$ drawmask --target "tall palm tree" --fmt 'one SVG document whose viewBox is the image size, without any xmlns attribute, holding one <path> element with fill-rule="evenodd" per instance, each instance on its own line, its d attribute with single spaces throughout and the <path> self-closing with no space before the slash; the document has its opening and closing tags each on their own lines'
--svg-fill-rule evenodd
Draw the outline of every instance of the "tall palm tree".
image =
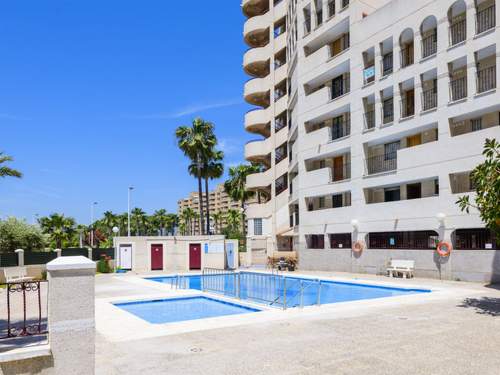
<svg viewBox="0 0 500 375">
<path fill-rule="evenodd" d="M 175 231 L 175 227 L 177 226 L 179 219 L 177 215 L 175 214 L 167 214 L 166 226 L 167 232 L 168 233 L 172 235 L 174 235 Z"/>
<path fill-rule="evenodd" d="M 202 232 L 204 228 L 203 207 L 202 184 L 202 176 L 201 171 L 203 164 L 203 160 L 205 155 L 209 154 L 217 142 L 213 131 L 214 125 L 199 118 L 197 118 L 193 121 L 191 126 L 181 126 L 176 129 L 175 135 L 177 139 L 178 146 L 191 161 L 193 163 L 197 163 L 198 167 L 190 171 L 190 174 L 194 175 L 198 181 L 199 212 L 200 222 L 200 228 Z"/>
<path fill-rule="evenodd" d="M 227 227 L 232 231 L 239 231 L 239 227 L 241 224 L 241 216 L 242 216 L 238 210 L 233 209 L 229 209 L 226 214 L 226 219 Z"/>
<path fill-rule="evenodd" d="M 207 234 L 210 234 L 210 216 L 209 193 L 209 179 L 217 179 L 223 176 L 224 170 L 224 166 L 223 162 L 224 154 L 222 151 L 213 150 L 206 158 L 204 162 L 203 172 L 203 176 L 205 180 L 205 190 L 207 206 L 206 212 L 207 228 Z"/>
<path fill-rule="evenodd" d="M 15 160 L 11 157 L 12 156 L 6 155 L 2 152 L 0 152 L 0 177 L 4 178 L 5 177 L 13 177 L 20 178 L 22 177 L 22 173 L 17 170 L 10 168 L 6 166 L 2 166 L 2 164 Z"/>
<path fill-rule="evenodd" d="M 243 238 L 246 238 L 245 215 L 244 208 L 245 210 L 245 204 L 248 199 L 252 197 L 255 193 L 246 189 L 246 179 L 248 175 L 258 172 L 258 167 L 251 165 L 243 164 L 229 168 L 229 178 L 224 184 L 224 188 L 227 194 L 234 200 L 240 202 L 241 208 L 241 227 L 243 235 Z"/>
<path fill-rule="evenodd" d="M 223 213 L 219 211 L 212 214 L 212 218 L 214 222 L 215 232 L 215 234 L 220 234 L 220 226 L 222 222 L 224 219 L 224 215 Z"/>
<path fill-rule="evenodd" d="M 136 231 L 136 236 L 138 236 L 141 234 L 141 230 L 145 229 L 147 220 L 147 216 L 145 212 L 142 209 L 138 208 L 134 208 L 131 212 L 131 222 L 134 227 L 135 227 Z"/>
<path fill-rule="evenodd" d="M 113 230 L 112 232 L 113 227 L 117 226 L 118 224 L 118 216 L 114 214 L 114 213 L 110 211 L 107 211 L 103 213 L 103 217 L 100 221 L 100 225 L 101 229 L 107 237 L 112 237 L 113 235 Z"/>
<path fill-rule="evenodd" d="M 157 231 L 158 232 L 162 235 L 164 235 L 165 229 L 168 227 L 169 223 L 169 217 L 167 211 L 164 209 L 160 209 L 155 211 L 151 217 L 151 222 L 153 226 L 153 230 Z"/>
<path fill-rule="evenodd" d="M 76 223 L 74 219 L 70 217 L 66 217 L 61 214 L 54 213 L 47 217 L 43 217 L 39 219 L 39 223 L 43 233 L 48 235 L 52 245 L 55 245 L 55 247 L 61 249 L 64 243 L 66 243 L 70 241 L 74 235 L 76 230 Z"/>
<path fill-rule="evenodd" d="M 192 222 L 194 218 L 195 218 L 197 214 L 196 213 L 192 208 L 188 207 L 182 211 L 181 216 L 182 223 L 184 224 L 184 228 L 187 232 L 187 234 L 191 235 L 193 234 L 192 230 L 193 230 Z"/>
</svg>

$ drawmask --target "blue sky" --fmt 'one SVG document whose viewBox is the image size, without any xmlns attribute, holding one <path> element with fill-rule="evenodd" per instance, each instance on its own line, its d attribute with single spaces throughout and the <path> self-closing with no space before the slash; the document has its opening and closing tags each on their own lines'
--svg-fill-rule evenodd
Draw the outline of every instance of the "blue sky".
<svg viewBox="0 0 500 375">
<path fill-rule="evenodd" d="M 243 119 L 248 107 L 242 100 L 242 88 L 246 77 L 241 67 L 242 55 L 246 48 L 242 39 L 243 18 L 239 1 L 224 1 L 225 7 L 214 6 L 212 2 L 153 0 L 143 2 L 127 0 L 49 0 L 45 1 L 2 1 L 0 8 L 0 149 L 16 159 L 12 165 L 26 174 L 22 180 L 4 179 L 0 181 L 0 217 L 17 216 L 32 221 L 35 214 L 44 215 L 59 211 L 85 223 L 89 221 L 91 202 L 97 201 L 96 217 L 106 210 L 126 212 L 128 185 L 134 185 L 133 204 L 151 212 L 162 207 L 175 212 L 177 200 L 196 188 L 196 183 L 186 172 L 187 161 L 177 149 L 173 135 L 176 126 L 190 123 L 195 116 L 200 116 L 215 123 L 221 147 L 226 153 L 226 166 L 243 161 L 243 146 L 250 136 L 244 132 Z"/>
</svg>

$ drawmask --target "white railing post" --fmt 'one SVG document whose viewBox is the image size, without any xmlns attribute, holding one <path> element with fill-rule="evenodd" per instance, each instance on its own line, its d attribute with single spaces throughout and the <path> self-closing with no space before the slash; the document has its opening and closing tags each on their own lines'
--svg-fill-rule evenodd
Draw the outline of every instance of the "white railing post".
<svg viewBox="0 0 500 375">
<path fill-rule="evenodd" d="M 56 374 L 95 374 L 95 298 L 94 279 L 96 267 L 92 261 L 82 256 L 75 257 L 60 257 L 47 264 L 48 282 L 48 321 L 49 343 L 54 361 L 54 369 Z"/>
<path fill-rule="evenodd" d="M 22 249 L 18 249 L 14 251 L 17 255 L 18 259 L 18 266 L 24 266 L 24 250 Z"/>
</svg>

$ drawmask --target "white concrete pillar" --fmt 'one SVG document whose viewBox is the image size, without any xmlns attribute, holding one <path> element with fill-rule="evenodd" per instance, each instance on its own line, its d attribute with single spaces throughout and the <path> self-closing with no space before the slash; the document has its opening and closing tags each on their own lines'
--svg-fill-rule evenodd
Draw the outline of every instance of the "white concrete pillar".
<svg viewBox="0 0 500 375">
<path fill-rule="evenodd" d="M 251 238 L 249 237 L 247 237 L 246 246 L 246 262 L 245 266 L 249 268 L 252 264 L 252 249 Z"/>
<path fill-rule="evenodd" d="M 55 374 L 87 374 L 91 375 L 95 373 L 95 292 L 94 287 L 95 265 L 92 261 L 82 256 L 75 257 L 60 257 L 48 263 L 47 268 L 49 285 L 48 300 L 48 320 L 49 342 L 54 361 Z"/>
<path fill-rule="evenodd" d="M 53 251 L 57 253 L 57 257 L 61 257 L 62 255 L 62 250 L 60 249 L 56 249 Z"/>
<path fill-rule="evenodd" d="M 92 254 L 93 256 L 92 252 L 92 248 L 90 246 L 88 249 L 88 259 L 92 260 Z"/>
<path fill-rule="evenodd" d="M 24 266 L 24 250 L 22 249 L 18 249 L 14 251 L 17 254 L 18 258 L 18 266 Z"/>
</svg>

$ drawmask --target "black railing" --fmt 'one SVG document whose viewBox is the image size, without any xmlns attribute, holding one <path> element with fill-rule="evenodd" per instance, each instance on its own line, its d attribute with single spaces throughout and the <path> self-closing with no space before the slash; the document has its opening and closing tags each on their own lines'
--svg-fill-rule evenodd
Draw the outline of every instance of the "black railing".
<svg viewBox="0 0 500 375">
<path fill-rule="evenodd" d="M 371 111 L 366 111 L 364 114 L 364 124 L 365 130 L 373 129 L 375 126 L 375 111 L 373 110 L 369 110 Z"/>
<path fill-rule="evenodd" d="M 316 18 L 317 26 L 318 28 L 323 22 L 323 13 L 322 9 L 318 10 L 317 10 L 316 14 Z"/>
<path fill-rule="evenodd" d="M 348 0 L 342 0 L 342 9 L 347 8 L 345 7 L 349 6 L 350 1 Z"/>
<path fill-rule="evenodd" d="M 351 233 L 337 233 L 335 234 L 329 234 L 330 246 L 331 249 L 341 248 L 350 249 L 352 246 L 352 237 Z"/>
<path fill-rule="evenodd" d="M 275 181 L 275 195 L 277 196 L 283 192 L 283 191 L 287 190 L 288 186 L 288 181 L 287 174 L 284 174 L 276 180 Z"/>
<path fill-rule="evenodd" d="M 336 12 L 335 4 L 335 0 L 330 0 L 328 3 L 328 17 L 330 17 L 330 18 L 334 16 Z"/>
<path fill-rule="evenodd" d="M 306 18 L 306 20 L 304 22 L 304 32 L 306 35 L 310 33 L 311 31 L 311 20 L 310 18 Z"/>
<path fill-rule="evenodd" d="M 403 98 L 401 101 L 401 118 L 405 118 L 413 116 L 415 113 L 415 103 L 414 98 Z"/>
<path fill-rule="evenodd" d="M 494 28 L 496 24 L 496 9 L 495 5 L 492 5 L 476 13 L 476 33 L 479 34 Z"/>
<path fill-rule="evenodd" d="M 348 117 L 341 122 L 337 122 L 332 124 L 331 129 L 331 140 L 333 141 L 350 135 L 350 118 Z"/>
<path fill-rule="evenodd" d="M 383 102 L 382 113 L 382 124 L 386 124 L 390 123 L 394 121 L 394 105 L 392 97 L 391 99 L 388 99 Z"/>
<path fill-rule="evenodd" d="M 450 39 L 450 45 L 452 46 L 462 42 L 466 40 L 466 19 L 465 15 L 463 15 L 453 21 L 450 25 L 449 33 Z"/>
<path fill-rule="evenodd" d="M 496 88 L 496 66 L 490 66 L 482 69 L 477 72 L 477 92 L 480 93 L 488 91 Z"/>
<path fill-rule="evenodd" d="M 383 76 L 385 76 L 393 72 L 393 53 L 391 52 L 389 53 L 388 53 L 383 56 L 382 65 L 382 72 Z"/>
<path fill-rule="evenodd" d="M 401 67 L 403 68 L 413 64 L 414 62 L 414 51 L 413 44 L 410 44 L 401 49 L 400 57 L 401 61 Z"/>
<path fill-rule="evenodd" d="M 476 229 L 457 229 L 455 233 L 455 249 L 460 250 L 494 250 L 499 249 L 496 239 L 493 232 L 488 229 L 482 228 L 478 228 Z"/>
<path fill-rule="evenodd" d="M 455 101 L 463 99 L 467 97 L 467 78 L 465 75 L 464 77 L 456 78 L 451 80 L 450 83 L 450 99 L 451 101 Z"/>
<path fill-rule="evenodd" d="M 422 58 L 426 58 L 433 55 L 437 53 L 437 31 L 434 31 L 431 35 L 427 36 L 422 39 Z"/>
<path fill-rule="evenodd" d="M 0 319 L 0 339 L 8 339 L 42 335 L 47 333 L 47 305 L 46 293 L 42 296 L 42 288 L 46 290 L 47 281 L 24 281 L 22 282 L 11 282 L 6 284 L 6 298 L 7 314 L 6 319 Z"/>
<path fill-rule="evenodd" d="M 55 251 L 45 252 L 47 251 L 41 252 L 25 251 L 24 256 L 24 265 L 35 265 L 46 264 L 51 261 L 57 258 L 57 253 Z"/>
<path fill-rule="evenodd" d="M 17 253 L 13 252 L 10 252 L 6 253 L 0 253 L 0 267 L 13 267 L 18 266 L 18 257 Z"/>
<path fill-rule="evenodd" d="M 403 232 L 381 232 L 369 233 L 369 249 L 405 249 L 428 250 L 435 249 L 439 238 L 437 233 L 433 231 L 407 231 Z"/>
<path fill-rule="evenodd" d="M 344 78 L 341 80 L 335 81 L 332 81 L 331 93 L 331 98 L 332 100 L 342 96 L 350 92 L 350 79 L 348 78 Z"/>
<path fill-rule="evenodd" d="M 437 108 L 437 93 L 436 91 L 433 87 L 432 89 L 424 90 L 422 93 L 422 109 L 423 111 L 427 111 L 432 109 Z"/>
<path fill-rule="evenodd" d="M 397 169 L 397 151 L 393 151 L 382 155 L 378 155 L 367 158 L 366 161 L 367 174 L 371 175 L 372 174 L 380 173 L 395 170 Z"/>
</svg>

